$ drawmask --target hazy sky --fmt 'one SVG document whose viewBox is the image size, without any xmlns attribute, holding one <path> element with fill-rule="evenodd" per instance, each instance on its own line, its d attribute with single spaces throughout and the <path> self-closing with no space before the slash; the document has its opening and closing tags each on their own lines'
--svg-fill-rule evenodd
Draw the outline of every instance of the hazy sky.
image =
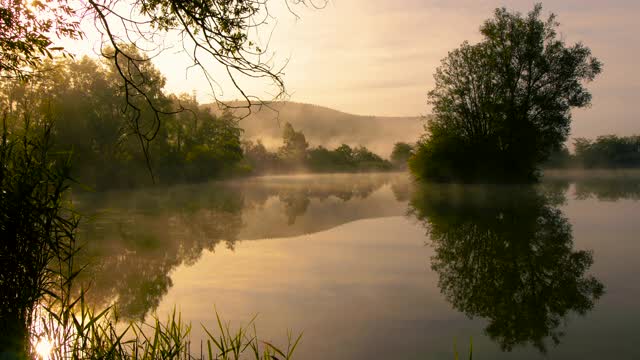
<svg viewBox="0 0 640 360">
<path fill-rule="evenodd" d="M 285 81 L 291 100 L 318 104 L 351 113 L 367 115 L 414 115 L 429 114 L 425 95 L 433 86 L 433 74 L 441 59 L 464 40 L 479 41 L 478 29 L 483 21 L 492 16 L 493 9 L 502 6 L 526 12 L 533 8 L 533 1 L 445 0 L 332 0 L 324 10 L 314 10 L 297 7 L 300 20 L 283 10 L 282 0 L 272 0 L 277 23 L 271 20 L 274 29 L 270 44 L 278 65 L 287 62 Z M 561 24 L 560 31 L 568 43 L 583 41 L 604 64 L 604 72 L 589 86 L 594 96 L 592 108 L 575 112 L 572 136 L 594 136 L 607 133 L 640 133 L 640 77 L 636 64 L 640 55 L 640 41 L 636 38 L 640 32 L 640 0 L 556 0 L 543 3 L 545 14 L 556 13 Z M 167 56 L 158 60 L 157 64 L 168 79 L 168 91 L 189 92 L 196 88 L 200 101 L 209 101 L 210 91 L 196 72 L 186 75 L 179 56 Z M 234 98 L 238 95 L 229 91 L 229 83 L 221 79 L 224 99 Z M 256 94 L 264 90 L 254 85 L 246 85 Z"/>
</svg>

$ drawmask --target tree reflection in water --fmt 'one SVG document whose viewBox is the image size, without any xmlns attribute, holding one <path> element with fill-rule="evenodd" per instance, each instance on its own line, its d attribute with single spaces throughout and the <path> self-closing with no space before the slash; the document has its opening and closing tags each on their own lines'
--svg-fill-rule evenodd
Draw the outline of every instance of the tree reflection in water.
<svg viewBox="0 0 640 360">
<path fill-rule="evenodd" d="M 410 202 L 410 213 L 423 223 L 435 252 L 430 265 L 439 276 L 439 288 L 453 307 L 471 317 L 482 317 L 489 321 L 485 332 L 506 351 L 512 350 L 514 346 L 530 344 L 545 353 L 547 338 L 557 345 L 563 334 L 561 326 L 569 313 L 585 314 L 593 308 L 594 302 L 604 294 L 604 286 L 595 277 L 585 274 L 594 261 L 591 252 L 574 250 L 571 224 L 556 206 L 564 198 L 558 195 L 558 187 L 547 188 L 520 186 L 507 187 L 489 186 L 463 186 L 426 184 L 417 186 Z"/>
<path fill-rule="evenodd" d="M 83 286 L 91 287 L 86 295 L 91 304 L 101 307 L 116 302 L 119 315 L 126 319 L 143 319 L 156 308 L 172 286 L 171 270 L 181 265 L 191 265 L 197 262 L 205 250 L 212 251 L 221 243 L 233 249 L 247 223 L 244 212 L 265 207 L 270 199 L 276 199 L 283 207 L 266 208 L 257 213 L 263 215 L 271 209 L 282 211 L 285 221 L 271 224 L 266 228 L 257 228 L 253 238 L 300 235 L 306 233 L 308 228 L 294 226 L 307 211 L 312 203 L 333 198 L 340 203 L 356 199 L 365 199 L 396 177 L 386 174 L 364 175 L 315 175 L 311 178 L 295 177 L 254 178 L 241 181 L 202 184 L 78 195 L 76 201 L 84 214 L 95 214 L 93 221 L 82 222 L 80 232 L 86 243 L 78 263 L 89 264 L 81 274 Z M 336 226 L 350 219 L 339 217 L 319 221 L 317 231 Z M 355 210 L 353 217 L 359 216 Z"/>
<path fill-rule="evenodd" d="M 80 275 L 84 286 L 90 286 L 86 295 L 91 304 L 102 307 L 116 301 L 119 315 L 127 319 L 144 319 L 148 313 L 155 310 L 172 285 L 170 271 L 181 264 L 192 265 L 200 258 L 204 250 L 212 251 L 218 243 L 225 242 L 228 248 L 233 248 L 242 224 L 243 197 L 239 193 L 227 191 L 217 186 L 203 188 L 184 186 L 170 188 L 106 194 L 85 195 L 81 200 L 97 208 L 105 209 L 95 216 L 95 220 L 85 222 L 80 229 L 81 238 L 88 240 L 78 262 L 89 264 Z"/>
</svg>

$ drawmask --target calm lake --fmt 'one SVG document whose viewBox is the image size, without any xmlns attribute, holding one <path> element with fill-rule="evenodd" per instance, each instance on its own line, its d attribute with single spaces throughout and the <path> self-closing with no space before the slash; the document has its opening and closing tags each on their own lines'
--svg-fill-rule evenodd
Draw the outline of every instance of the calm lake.
<svg viewBox="0 0 640 360">
<path fill-rule="evenodd" d="M 82 276 L 91 283 L 90 298 L 98 307 L 117 301 L 121 317 L 140 320 L 155 313 L 163 319 L 175 307 L 192 326 L 192 348 L 200 348 L 201 324 L 215 327 L 215 309 L 233 325 L 246 324 L 255 314 L 259 337 L 285 345 L 288 330 L 304 334 L 295 359 L 453 359 L 454 343 L 464 359 L 472 338 L 475 359 L 609 359 L 640 359 L 640 280 L 640 172 L 549 173 L 541 184 L 534 186 L 475 186 L 417 185 L 405 174 L 275 176 L 166 188 L 77 195 L 75 201 L 81 212 L 95 215 L 82 226 L 81 238 L 87 241 L 84 254 L 90 265 Z"/>
</svg>

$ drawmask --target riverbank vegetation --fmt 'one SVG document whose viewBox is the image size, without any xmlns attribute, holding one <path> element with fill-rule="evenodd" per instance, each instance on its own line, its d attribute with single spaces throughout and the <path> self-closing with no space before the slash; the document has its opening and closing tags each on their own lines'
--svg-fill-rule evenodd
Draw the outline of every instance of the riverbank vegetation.
<svg viewBox="0 0 640 360">
<path fill-rule="evenodd" d="M 98 61 L 85 57 L 78 61 L 68 60 L 46 63 L 46 76 L 28 82 L 16 81 L 3 83 L 1 94 L 3 108 L 7 109 L 8 126 L 13 126 L 21 118 L 48 115 L 55 124 L 50 136 L 55 151 L 68 151 L 73 168 L 70 176 L 87 186 L 100 189 L 152 183 L 152 174 L 157 181 L 165 183 L 197 181 L 222 176 L 233 171 L 242 157 L 240 138 L 241 131 L 236 120 L 228 113 L 216 117 L 200 108 L 194 98 L 187 96 L 166 95 L 163 91 L 165 79 L 150 63 L 138 64 L 135 69 L 145 73 L 147 92 L 153 93 L 155 104 L 164 114 L 160 117 L 161 123 L 155 128 L 156 117 L 149 109 L 138 114 L 123 103 L 123 94 L 118 73 L 113 61 Z M 141 131 L 154 136 L 148 147 L 135 135 Z M 139 107 L 145 110 L 145 102 L 137 98 Z M 176 113 L 171 110 L 177 108 L 184 109 Z"/>
<path fill-rule="evenodd" d="M 295 130 L 288 122 L 282 125 L 282 145 L 275 151 L 268 151 L 261 142 L 243 141 L 240 121 L 227 110 L 218 115 L 199 104 L 193 96 L 168 94 L 164 91 L 165 79 L 151 63 L 134 63 L 136 71 L 144 73 L 146 92 L 153 94 L 154 105 L 161 113 L 157 124 L 156 114 L 149 109 L 140 113 L 134 111 L 124 103 L 118 70 L 112 60 L 99 61 L 86 57 L 79 60 L 48 61 L 43 64 L 46 68 L 46 75 L 28 82 L 19 81 L 3 82 L 0 92 L 3 107 L 11 110 L 7 112 L 7 125 L 12 128 L 24 116 L 49 116 L 56 125 L 50 133 L 53 150 L 68 152 L 72 166 L 71 176 L 84 185 L 94 189 L 124 188 L 149 185 L 153 182 L 168 184 L 198 182 L 214 179 L 253 174 L 299 172 L 351 172 L 392 170 L 393 164 L 363 147 L 342 146 L 331 150 L 322 146 L 310 147 L 303 133 Z M 137 135 L 142 131 L 154 140 L 147 145 Z M 138 99 L 141 110 L 147 106 L 143 99 Z"/>
<path fill-rule="evenodd" d="M 81 295 L 71 303 L 55 303 L 59 307 L 43 309 L 36 313 L 37 317 L 31 341 L 31 352 L 33 358 L 62 359 L 133 359 L 211 360 L 244 359 L 267 360 L 288 360 L 293 358 L 294 353 L 302 337 L 302 333 L 295 338 L 291 332 L 287 332 L 287 345 L 281 348 L 258 336 L 255 324 L 256 316 L 247 324 L 233 329 L 228 322 L 224 322 L 216 310 L 216 325 L 209 328 L 201 325 L 206 337 L 194 343 L 191 336 L 192 326 L 184 321 L 175 310 L 163 320 L 154 315 L 147 322 L 135 321 L 123 324 L 119 322 L 116 308 L 110 308 L 97 312 L 87 306 Z"/>
<path fill-rule="evenodd" d="M 482 42 L 472 45 L 467 42 L 449 53 L 435 73 L 435 88 L 429 92 L 429 102 L 433 109 L 433 117 L 428 120 L 425 133 L 410 161 L 410 167 L 414 175 L 420 179 L 441 182 L 471 182 L 514 183 L 535 181 L 538 177 L 540 165 L 546 161 L 553 150 L 559 148 L 567 138 L 571 122 L 571 109 L 589 106 L 592 96 L 583 84 L 595 79 L 602 69 L 602 65 L 584 44 L 567 45 L 558 34 L 558 23 L 554 14 L 542 19 L 542 7 L 539 3 L 526 16 L 503 8 L 496 9 L 494 16 L 481 26 Z"/>
<path fill-rule="evenodd" d="M 145 316 L 120 321 L 118 307 L 127 305 L 126 301 L 114 307 L 105 296 L 106 305 L 95 309 L 86 300 L 93 293 L 82 290 L 87 267 L 85 255 L 80 255 L 82 248 L 77 240 L 80 217 L 75 211 L 69 195 L 72 153 L 53 150 L 51 139 L 56 128 L 49 118 L 22 113 L 22 122 L 9 127 L 4 116 L 0 145 L 0 232 L 1 237 L 0 248 L 0 332 L 0 357 L 15 359 L 66 359 L 71 358 L 110 359 L 224 359 L 237 358 L 242 355 L 257 359 L 290 359 L 301 337 L 288 336 L 288 346 L 282 349 L 257 337 L 252 321 L 246 326 L 233 330 L 217 316 L 217 328 L 204 328 L 207 336 L 203 344 L 192 345 L 190 341 L 190 327 L 175 312 L 165 321 Z"/>
<path fill-rule="evenodd" d="M 586 170 L 601 169 L 633 169 L 640 168 L 640 136 L 635 135 L 631 136 L 625 136 L 607 135 L 598 137 L 594 140 L 583 138 L 579 138 L 575 139 L 573 145 L 574 151 L 570 152 L 566 146 L 561 147 L 552 153 L 549 158 L 542 166 L 546 169 L 582 169 Z"/>
<path fill-rule="evenodd" d="M 53 126 L 44 118 L 24 116 L 20 127 L 8 128 L 6 114 L 3 118 L 0 151 L 0 257 L 0 350 L 18 354 L 27 353 L 34 312 L 44 296 L 51 294 L 61 275 L 61 269 L 75 254 L 75 229 L 77 225 L 77 218 L 64 199 L 67 191 L 70 166 L 68 156 L 51 151 L 50 137 Z M 35 127 L 37 123 L 43 124 L 40 128 Z"/>
<path fill-rule="evenodd" d="M 76 236 L 80 218 L 71 202 L 70 185 L 88 187 L 99 190 L 146 185 L 154 181 L 166 184 L 201 181 L 251 173 L 252 169 L 246 161 L 238 121 L 229 111 L 217 116 L 199 106 L 193 97 L 164 94 L 164 78 L 150 63 L 134 64 L 132 71 L 145 71 L 146 94 L 153 94 L 159 115 L 147 108 L 146 100 L 133 97 L 124 105 L 118 75 L 112 59 L 100 62 L 86 57 L 78 60 L 43 61 L 46 72 L 39 78 L 4 80 L 0 87 L 0 104 L 2 108 L 2 140 L 0 144 L 0 197 L 1 263 L 0 322 L 2 334 L 12 334 L 0 338 L 0 350 L 9 357 L 35 358 L 44 346 L 64 358 L 74 355 L 101 358 L 107 354 L 113 358 L 181 358 L 189 355 L 186 327 L 174 318 L 165 323 L 156 321 L 150 327 L 143 322 L 144 316 L 135 319 L 126 332 L 119 332 L 117 313 L 106 304 L 106 312 L 96 313 L 85 304 L 85 292 L 76 295 L 85 269 Z M 309 165 L 309 149 L 303 134 L 285 124 L 282 147 L 273 156 L 282 171 L 297 171 Z M 297 340 L 287 352 L 242 333 L 232 335 L 226 328 L 230 343 L 218 338 L 219 350 L 215 358 L 230 356 L 231 352 L 250 351 L 258 358 L 289 358 Z M 348 153 L 349 172 L 368 169 L 361 164 L 367 161 L 388 166 L 387 162 L 362 147 Z M 154 138 L 147 144 L 140 139 L 141 132 Z M 58 337 L 58 344 L 51 348 L 51 336 Z M 132 111 L 132 102 L 144 111 Z M 151 331 L 152 337 L 141 329 Z"/>
<path fill-rule="evenodd" d="M 582 167 L 587 169 L 602 168 L 640 168 L 640 136 L 629 136 L 621 137 L 612 135 L 598 137 L 594 140 L 579 138 L 574 141 L 575 154 L 564 155 L 567 166 L 574 167 Z"/>
<path fill-rule="evenodd" d="M 269 152 L 260 141 L 254 142 L 249 141 L 245 142 L 245 154 L 248 167 L 258 173 L 279 173 L 295 171 L 326 172 L 358 172 L 387 171 L 394 168 L 393 164 L 362 146 L 353 148 L 348 145 L 344 144 L 332 150 L 321 145 L 311 148 L 307 142 L 304 134 L 300 131 L 296 131 L 291 124 L 285 123 L 283 131 L 283 145 L 275 152 Z"/>
</svg>

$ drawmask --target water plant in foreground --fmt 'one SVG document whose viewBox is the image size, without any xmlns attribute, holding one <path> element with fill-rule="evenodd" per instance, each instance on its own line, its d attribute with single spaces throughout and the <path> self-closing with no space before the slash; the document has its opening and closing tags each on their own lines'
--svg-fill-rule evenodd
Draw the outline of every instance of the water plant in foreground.
<svg viewBox="0 0 640 360">
<path fill-rule="evenodd" d="M 3 112 L 0 126 L 0 247 L 0 358 L 17 359 L 235 359 L 245 358 L 266 359 L 290 359 L 301 338 L 289 338 L 289 343 L 285 350 L 258 339 L 253 323 L 233 331 L 218 318 L 218 329 L 204 329 L 209 337 L 200 347 L 199 358 L 191 345 L 190 336 L 191 326 L 186 324 L 174 311 L 165 322 L 153 317 L 150 322 L 136 322 L 125 324 L 119 322 L 115 306 L 97 312 L 87 304 L 84 291 L 78 291 L 78 276 L 84 269 L 77 256 L 80 248 L 76 241 L 77 229 L 80 217 L 73 209 L 69 196 L 70 172 L 71 166 L 69 153 L 53 151 L 51 137 L 55 130 L 50 117 L 37 117 L 26 111 L 18 114 Z"/>
<path fill-rule="evenodd" d="M 286 347 L 278 347 L 271 342 L 260 339 L 257 334 L 254 317 L 247 325 L 232 329 L 230 323 L 223 321 L 216 310 L 217 327 L 209 328 L 201 325 L 207 337 L 194 344 L 191 340 L 191 324 L 187 324 L 175 310 L 163 321 L 153 315 L 149 321 L 135 321 L 125 324 L 118 321 L 117 308 L 113 307 L 97 312 L 91 309 L 84 300 L 84 292 L 71 302 L 59 298 L 50 306 L 39 307 L 32 331 L 32 352 L 35 358 L 52 360 L 63 359 L 176 359 L 227 360 L 250 359 L 261 360 L 292 359 L 294 352 L 301 340 L 301 334 L 295 338 L 288 332 Z"/>
</svg>

